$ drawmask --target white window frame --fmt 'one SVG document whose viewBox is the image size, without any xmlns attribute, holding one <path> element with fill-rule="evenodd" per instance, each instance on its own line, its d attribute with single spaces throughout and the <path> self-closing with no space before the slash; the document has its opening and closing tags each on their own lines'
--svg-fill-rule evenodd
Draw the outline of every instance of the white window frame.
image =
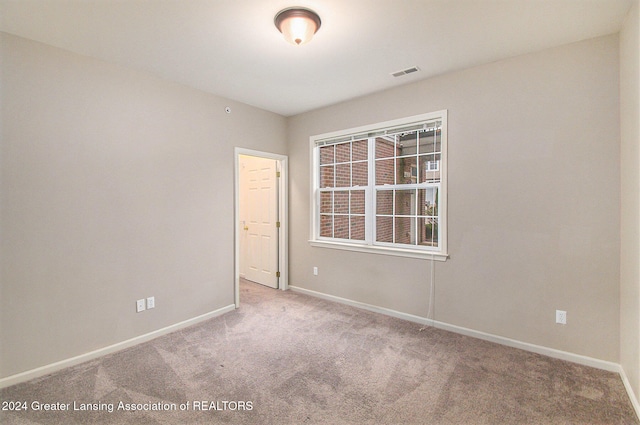
<svg viewBox="0 0 640 425">
<path fill-rule="evenodd" d="M 439 171 L 439 161 L 435 160 L 433 161 L 427 161 L 426 164 L 426 171 Z M 433 168 L 432 166 L 433 164 Z"/>
<path fill-rule="evenodd" d="M 375 124 L 317 135 L 310 137 L 311 188 L 310 193 L 311 206 L 310 211 L 310 244 L 315 247 L 328 248 L 415 258 L 425 258 L 444 261 L 448 258 L 447 243 L 447 130 L 447 110 L 433 112 Z M 416 246 L 410 246 L 398 244 L 375 242 L 375 197 L 376 189 L 373 163 L 372 138 L 385 134 L 396 133 L 401 129 L 408 128 L 435 121 L 441 121 L 441 142 L 440 160 L 438 166 L 440 174 L 440 181 L 437 185 L 439 193 L 438 208 L 438 247 Z M 319 187 L 320 169 L 319 147 L 328 142 L 342 140 L 361 140 L 369 137 L 369 183 L 366 187 L 365 196 L 366 236 L 365 241 L 350 240 L 320 237 L 320 204 Z M 419 185 L 404 184 L 388 186 L 402 189 L 425 188 Z"/>
</svg>

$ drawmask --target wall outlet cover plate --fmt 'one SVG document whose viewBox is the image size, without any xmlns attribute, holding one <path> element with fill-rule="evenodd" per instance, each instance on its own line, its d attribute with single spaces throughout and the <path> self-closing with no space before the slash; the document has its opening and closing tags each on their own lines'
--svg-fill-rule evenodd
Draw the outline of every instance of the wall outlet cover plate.
<svg viewBox="0 0 640 425">
<path fill-rule="evenodd" d="M 138 313 L 143 311 L 146 309 L 145 304 L 145 300 L 143 299 L 141 299 L 136 301 L 136 310 Z"/>
</svg>

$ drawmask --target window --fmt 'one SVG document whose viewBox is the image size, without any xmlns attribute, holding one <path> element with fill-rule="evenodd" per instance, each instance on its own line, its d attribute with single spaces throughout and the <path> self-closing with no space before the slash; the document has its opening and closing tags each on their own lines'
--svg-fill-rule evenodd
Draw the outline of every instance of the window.
<svg viewBox="0 0 640 425">
<path fill-rule="evenodd" d="M 417 257 L 446 258 L 446 110 L 380 124 L 311 137 L 313 165 L 312 217 L 311 244 L 320 246 Z"/>
<path fill-rule="evenodd" d="M 427 161 L 426 166 L 427 166 L 426 171 L 438 171 L 439 169 L 439 160 L 436 160 L 432 161 Z"/>
</svg>

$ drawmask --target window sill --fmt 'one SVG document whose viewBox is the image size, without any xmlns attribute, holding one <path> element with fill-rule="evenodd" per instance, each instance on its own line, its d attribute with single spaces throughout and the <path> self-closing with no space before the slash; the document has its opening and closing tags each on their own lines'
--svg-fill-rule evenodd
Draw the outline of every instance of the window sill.
<svg viewBox="0 0 640 425">
<path fill-rule="evenodd" d="M 432 259 L 436 261 L 445 261 L 448 259 L 448 255 L 444 253 L 438 252 L 427 251 L 388 247 L 352 244 L 341 242 L 309 240 L 310 245 L 314 247 L 345 250 L 366 253 L 382 255 L 387 255 L 411 258 L 424 259 Z"/>
</svg>

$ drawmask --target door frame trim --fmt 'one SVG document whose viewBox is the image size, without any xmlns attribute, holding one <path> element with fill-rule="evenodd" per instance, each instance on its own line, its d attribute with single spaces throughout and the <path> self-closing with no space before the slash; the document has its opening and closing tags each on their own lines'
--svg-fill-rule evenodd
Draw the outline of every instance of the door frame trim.
<svg viewBox="0 0 640 425">
<path fill-rule="evenodd" d="M 280 272 L 279 285 L 279 289 L 286 290 L 289 288 L 288 281 L 288 156 L 267 152 L 235 147 L 234 150 L 234 297 L 235 307 L 239 309 L 240 303 L 239 283 L 240 279 L 240 232 L 241 234 L 239 203 L 240 175 L 240 155 L 243 155 L 276 160 L 280 171 L 280 177 L 278 180 L 278 219 L 281 225 L 278 237 L 278 267 Z"/>
</svg>

